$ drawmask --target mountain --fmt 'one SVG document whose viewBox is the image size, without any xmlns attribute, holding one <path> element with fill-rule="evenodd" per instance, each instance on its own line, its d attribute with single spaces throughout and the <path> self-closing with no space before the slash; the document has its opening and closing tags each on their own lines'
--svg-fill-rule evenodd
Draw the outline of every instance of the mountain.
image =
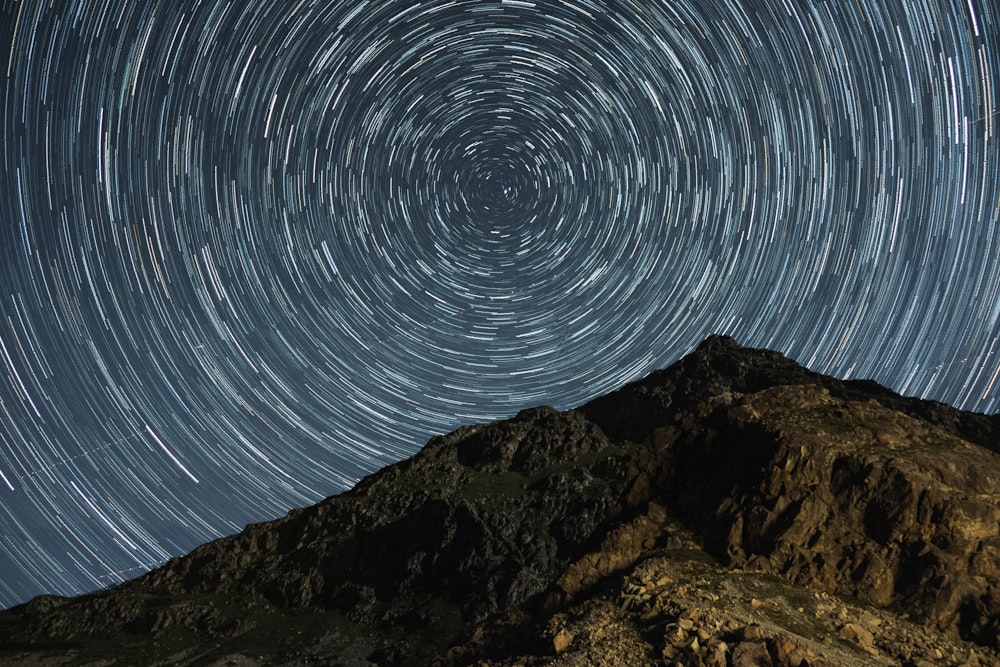
<svg viewBox="0 0 1000 667">
<path fill-rule="evenodd" d="M 712 667 L 851 665 L 999 665 L 1000 653 L 1000 419 L 900 396 L 870 381 L 842 381 L 809 371 L 776 352 L 743 348 L 727 337 L 712 337 L 671 367 L 571 411 L 531 408 L 506 421 L 465 427 L 431 440 L 417 455 L 361 480 L 352 490 L 201 547 L 137 579 L 98 593 L 71 599 L 43 596 L 0 614 L 0 665 L 704 665 Z"/>
</svg>

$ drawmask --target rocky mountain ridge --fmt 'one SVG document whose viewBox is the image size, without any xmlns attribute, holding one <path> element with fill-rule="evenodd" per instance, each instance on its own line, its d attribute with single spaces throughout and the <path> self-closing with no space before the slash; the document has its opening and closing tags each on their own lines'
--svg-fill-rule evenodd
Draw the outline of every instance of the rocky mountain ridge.
<svg viewBox="0 0 1000 667">
<path fill-rule="evenodd" d="M 775 352 L 747 349 L 724 337 L 713 337 L 671 367 L 571 411 L 531 408 L 506 421 L 466 427 L 431 440 L 416 456 L 363 479 L 353 490 L 207 545 L 114 589 L 74 599 L 42 597 L 0 614 L 0 664 L 368 665 L 421 664 L 679 664 L 683 665 L 1000 664 L 1000 417 L 964 413 L 939 403 L 903 398 L 869 381 L 842 381 L 812 372 Z"/>
</svg>

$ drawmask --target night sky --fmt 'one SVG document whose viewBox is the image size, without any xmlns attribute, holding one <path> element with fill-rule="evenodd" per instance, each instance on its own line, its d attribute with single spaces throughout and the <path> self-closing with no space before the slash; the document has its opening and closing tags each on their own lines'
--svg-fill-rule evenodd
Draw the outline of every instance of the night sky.
<svg viewBox="0 0 1000 667">
<path fill-rule="evenodd" d="M 995 0 L 814 1 L 451 0 L 447 1 L 0 0 L 0 86 L 3 148 L 0 169 L 0 607 L 43 593 L 76 594 L 131 578 L 198 544 L 341 491 L 369 472 L 416 451 L 430 436 L 541 404 L 569 408 L 677 360 L 710 333 L 727 333 L 745 345 L 779 350 L 820 373 L 875 379 L 896 390 L 987 413 L 1000 410 L 1000 4 Z"/>
</svg>

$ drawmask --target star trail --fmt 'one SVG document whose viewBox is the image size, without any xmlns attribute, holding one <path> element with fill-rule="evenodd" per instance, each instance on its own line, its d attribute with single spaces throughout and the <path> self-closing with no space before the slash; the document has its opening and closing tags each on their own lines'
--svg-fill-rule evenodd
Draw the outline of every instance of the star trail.
<svg viewBox="0 0 1000 667">
<path fill-rule="evenodd" d="M 0 192 L 0 607 L 43 593 L 76 594 L 131 578 L 206 541 L 346 489 L 364 474 L 416 451 L 430 436 L 541 404 L 568 408 L 675 361 L 711 333 L 727 333 L 746 345 L 776 349 L 823 373 L 875 379 L 899 391 L 986 413 L 1000 409 L 1000 92 L 1000 9 L 993 0 L 878 2 L 523 0 L 230 2 L 226 1 L 1 0 L 0 83 L 3 125 Z"/>
</svg>

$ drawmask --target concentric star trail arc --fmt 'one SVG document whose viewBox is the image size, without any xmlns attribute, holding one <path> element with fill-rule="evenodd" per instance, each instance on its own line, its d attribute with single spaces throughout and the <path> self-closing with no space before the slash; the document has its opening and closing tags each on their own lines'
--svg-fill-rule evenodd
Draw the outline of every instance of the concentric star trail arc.
<svg viewBox="0 0 1000 667">
<path fill-rule="evenodd" d="M 711 333 L 728 333 L 744 344 L 779 350 L 820 372 L 878 380 L 896 390 L 990 413 L 1000 407 L 1000 197 L 998 9 L 990 0 L 802 4 L 776 1 L 498 0 L 296 2 L 2 0 L 3 146 L 0 189 L 0 605 L 9 606 L 41 592 L 77 594 L 132 577 L 207 540 L 328 496 L 460 424 L 501 418 L 538 403 L 568 408 L 674 361 Z"/>
</svg>

